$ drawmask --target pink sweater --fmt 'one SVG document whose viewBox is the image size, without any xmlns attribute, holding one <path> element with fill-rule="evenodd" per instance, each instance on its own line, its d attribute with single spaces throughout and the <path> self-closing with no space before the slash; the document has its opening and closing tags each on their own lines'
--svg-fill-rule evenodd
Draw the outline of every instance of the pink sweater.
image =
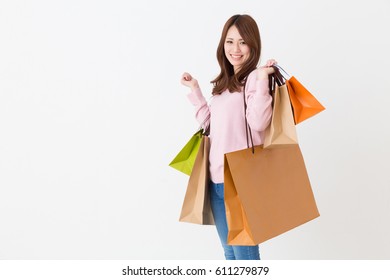
<svg viewBox="0 0 390 280">
<path fill-rule="evenodd" d="M 227 89 L 220 95 L 215 95 L 208 105 L 200 89 L 196 89 L 187 95 L 191 103 L 195 106 L 196 112 L 196 118 L 200 124 L 210 115 L 210 120 L 206 122 L 206 126 L 210 123 L 210 149 L 209 162 L 211 180 L 215 183 L 223 183 L 224 179 L 224 154 L 230 152 L 247 148 L 247 144 L 245 126 L 243 92 L 230 93 Z M 256 69 L 247 77 L 246 92 L 247 109 L 246 113 L 247 119 L 252 132 L 253 141 L 254 145 L 259 145 L 263 143 L 264 137 L 264 131 L 270 122 L 272 111 L 272 98 L 269 93 L 268 84 L 268 80 L 256 80 Z"/>
</svg>

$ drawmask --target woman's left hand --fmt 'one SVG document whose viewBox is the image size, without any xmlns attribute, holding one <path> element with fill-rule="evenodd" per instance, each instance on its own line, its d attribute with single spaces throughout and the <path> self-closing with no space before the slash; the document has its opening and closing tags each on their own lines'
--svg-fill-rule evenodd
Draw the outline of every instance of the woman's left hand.
<svg viewBox="0 0 390 280">
<path fill-rule="evenodd" d="M 274 73 L 274 69 L 275 68 L 271 67 L 277 64 L 277 61 L 274 59 L 269 59 L 265 65 L 258 68 L 257 77 L 258 80 L 267 79 L 269 75 Z"/>
</svg>

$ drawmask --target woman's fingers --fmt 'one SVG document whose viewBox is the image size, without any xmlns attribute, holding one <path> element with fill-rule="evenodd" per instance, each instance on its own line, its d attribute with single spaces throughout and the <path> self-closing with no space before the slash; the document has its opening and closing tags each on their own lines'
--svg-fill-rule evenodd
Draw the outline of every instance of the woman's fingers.
<svg viewBox="0 0 390 280">
<path fill-rule="evenodd" d="M 185 72 L 182 76 L 183 80 L 187 81 L 191 81 L 192 79 L 192 77 L 189 73 Z"/>
<path fill-rule="evenodd" d="M 278 63 L 277 62 L 275 59 L 269 59 L 266 64 L 267 67 L 270 67 Z"/>
</svg>

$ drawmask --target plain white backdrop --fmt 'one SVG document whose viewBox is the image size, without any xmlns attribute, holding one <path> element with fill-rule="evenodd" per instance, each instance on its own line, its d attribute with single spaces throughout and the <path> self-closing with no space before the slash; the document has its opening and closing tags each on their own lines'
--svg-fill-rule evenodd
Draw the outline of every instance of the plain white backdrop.
<svg viewBox="0 0 390 280">
<path fill-rule="evenodd" d="M 223 253 L 214 227 L 179 223 L 178 219 L 188 178 L 167 165 L 197 128 L 192 107 L 185 95 L 189 91 L 179 83 L 182 72 L 187 71 L 198 79 L 206 98 L 210 97 L 210 82 L 219 72 L 215 52 L 223 25 L 230 15 L 248 13 L 258 22 L 262 39 L 262 64 L 269 58 L 276 58 L 280 65 L 300 80 L 326 107 L 325 111 L 297 126 L 299 140 L 321 216 L 313 221 L 260 245 L 261 255 L 263 259 L 390 259 L 390 253 L 390 129 L 389 125 L 390 87 L 388 81 L 390 44 L 386 29 L 390 24 L 390 4 L 387 0 L 323 1 L 298 0 L 294 1 L 240 1 L 224 0 L 206 1 L 152 0 L 138 1 L 112 0 L 7 1 L 0 0 L 0 259 L 223 259 Z"/>
</svg>

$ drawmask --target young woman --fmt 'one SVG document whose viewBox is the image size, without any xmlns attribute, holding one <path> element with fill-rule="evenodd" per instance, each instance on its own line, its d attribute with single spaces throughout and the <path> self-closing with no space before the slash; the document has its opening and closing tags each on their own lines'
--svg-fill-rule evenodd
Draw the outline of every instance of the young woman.
<svg viewBox="0 0 390 280">
<path fill-rule="evenodd" d="M 254 146 L 263 144 L 264 132 L 270 122 L 272 111 L 272 98 L 269 92 L 268 83 L 268 75 L 274 72 L 272 65 L 276 64 L 275 60 L 268 60 L 265 66 L 257 68 L 261 52 L 261 46 L 259 30 L 255 21 L 248 15 L 234 15 L 225 23 L 217 51 L 217 59 L 221 69 L 220 73 L 212 82 L 214 87 L 212 92 L 213 98 L 208 105 L 199 87 L 197 80 L 188 73 L 182 75 L 181 83 L 192 90 L 187 96 L 196 109 L 196 118 L 201 124 L 206 120 L 204 127 L 210 126 L 210 153 L 209 158 L 210 180 L 210 193 L 211 205 L 217 230 L 223 247 L 226 259 L 260 259 L 258 246 L 233 246 L 227 245 L 227 235 L 228 231 L 224 201 L 224 154 L 230 152 L 247 148 L 245 114 L 252 133 Z M 244 84 L 247 107 L 245 112 L 243 95 Z"/>
</svg>

